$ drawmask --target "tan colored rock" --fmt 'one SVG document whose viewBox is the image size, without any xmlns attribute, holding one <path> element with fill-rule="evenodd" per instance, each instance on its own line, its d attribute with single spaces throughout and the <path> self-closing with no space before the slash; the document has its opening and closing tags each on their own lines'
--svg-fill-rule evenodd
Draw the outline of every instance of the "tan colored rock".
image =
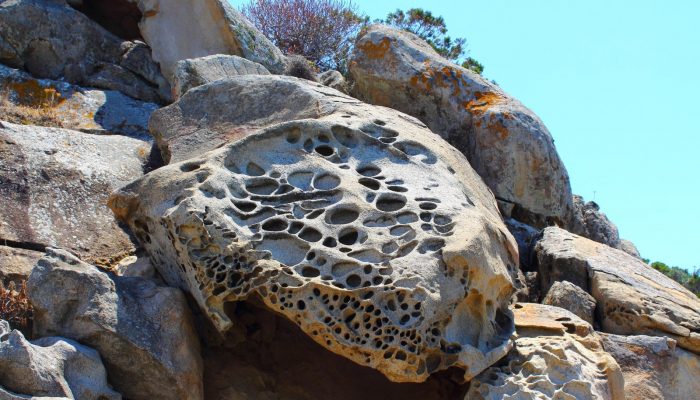
<svg viewBox="0 0 700 400">
<path fill-rule="evenodd" d="M 21 244 L 25 247 L 62 246 L 78 254 L 85 260 L 103 265 L 110 265 L 134 251 L 134 245 L 128 235 L 117 224 L 106 203 L 110 192 L 141 176 L 150 151 L 150 143 L 118 135 L 103 136 L 93 135 L 63 129 L 18 125 L 0 122 L 0 197 L 4 200 L 0 211 L 0 243 L 4 240 Z"/>
<path fill-rule="evenodd" d="M 556 281 L 550 288 L 542 302 L 544 304 L 562 308 L 571 312 L 590 324 L 593 324 L 593 320 L 596 303 L 595 299 L 581 288 L 567 281 Z"/>
<path fill-rule="evenodd" d="M 236 55 L 261 64 L 274 73 L 283 73 L 286 59 L 276 47 L 227 1 L 219 0 L 182 0 L 175 3 L 159 0 L 135 0 L 143 16 L 139 24 L 141 34 L 152 49 L 154 60 L 159 63 L 164 75 L 172 82 L 178 61 L 218 54 L 227 54 Z"/>
<path fill-rule="evenodd" d="M 324 85 L 344 93 L 348 93 L 348 85 L 343 75 L 339 71 L 333 70 L 328 70 L 318 75 L 318 81 Z"/>
<path fill-rule="evenodd" d="M 676 341 L 667 337 L 637 336 L 624 336 L 608 334 L 601 334 L 605 349 L 614 358 L 620 366 L 625 380 L 625 392 L 627 400 L 663 399 L 670 400 L 682 400 L 696 398 L 700 390 L 700 356 L 676 347 Z"/>
<path fill-rule="evenodd" d="M 514 204 L 511 216 L 523 222 L 540 227 L 554 222 L 565 223 L 571 216 L 572 198 L 568 174 L 556 151 L 551 134 L 535 114 L 490 81 L 441 57 L 427 43 L 411 33 L 381 25 L 372 25 L 357 40 L 350 64 L 350 72 L 354 80 L 353 94 L 370 103 L 390 107 L 416 117 L 466 155 L 472 165 L 500 201 Z"/>
<path fill-rule="evenodd" d="M 36 262 L 43 256 L 43 252 L 20 248 L 5 246 L 0 245 L 0 281 L 6 288 L 12 281 L 18 287 L 27 279 Z"/>
<path fill-rule="evenodd" d="M 217 54 L 215 55 L 192 59 L 182 60 L 178 62 L 174 77 L 173 92 L 174 99 L 178 99 L 182 95 L 191 89 L 217 80 L 229 78 L 241 75 L 270 75 L 270 72 L 262 65 L 238 56 Z"/>
<path fill-rule="evenodd" d="M 494 198 L 461 154 L 411 118 L 392 110 L 364 105 L 354 101 L 356 114 L 338 112 L 316 120 L 308 119 L 275 125 L 236 142 L 184 162 L 160 168 L 117 192 L 109 203 L 114 212 L 131 227 L 152 258 L 161 275 L 170 284 L 188 290 L 221 333 L 234 329 L 227 311 L 235 303 L 259 296 L 267 307 L 285 316 L 321 345 L 360 364 L 377 369 L 393 381 L 421 382 L 434 372 L 453 366 L 463 368 L 466 380 L 499 359 L 508 351 L 512 322 L 507 308 L 517 267 L 517 246 L 501 221 Z M 215 83 L 195 89 L 183 97 L 215 87 Z M 252 76 L 242 76 L 236 82 L 249 82 Z M 301 81 L 286 77 L 287 82 L 304 85 Z"/>
<path fill-rule="evenodd" d="M 573 400 L 596 399 L 625 400 L 624 379 L 620 368 L 616 362 L 604 349 L 599 335 L 595 333 L 590 325 L 566 310 L 551 306 L 528 303 L 516 303 L 514 310 L 516 329 L 517 333 L 513 349 L 498 366 L 487 369 L 472 381 L 465 400 L 502 399 L 569 399 Z"/>
<path fill-rule="evenodd" d="M 567 280 L 589 292 L 597 302 L 597 316 L 603 331 L 623 335 L 667 336 L 677 341 L 680 347 L 700 354 L 700 299 L 676 282 L 650 267 L 642 261 L 624 252 L 554 227 L 544 229 L 543 238 L 537 243 L 536 248 L 543 289 L 548 288 L 557 280 Z"/>
</svg>

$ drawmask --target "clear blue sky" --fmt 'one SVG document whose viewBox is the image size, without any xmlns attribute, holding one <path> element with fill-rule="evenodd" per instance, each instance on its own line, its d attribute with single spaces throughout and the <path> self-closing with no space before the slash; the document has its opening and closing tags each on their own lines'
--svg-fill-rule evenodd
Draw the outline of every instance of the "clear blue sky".
<svg viewBox="0 0 700 400">
<path fill-rule="evenodd" d="M 467 38 L 470 55 L 484 64 L 486 77 L 497 81 L 500 86 L 538 114 L 552 133 L 559 153 L 569 172 L 574 192 L 599 203 L 602 209 L 618 227 L 622 237 L 633 241 L 644 257 L 688 268 L 700 264 L 700 195 L 700 1 L 650 1 L 555 0 L 405 1 L 355 0 L 360 9 L 372 18 L 381 18 L 397 8 L 422 7 L 444 17 L 451 36 Z M 244 1 L 232 0 L 235 6 Z"/>
</svg>

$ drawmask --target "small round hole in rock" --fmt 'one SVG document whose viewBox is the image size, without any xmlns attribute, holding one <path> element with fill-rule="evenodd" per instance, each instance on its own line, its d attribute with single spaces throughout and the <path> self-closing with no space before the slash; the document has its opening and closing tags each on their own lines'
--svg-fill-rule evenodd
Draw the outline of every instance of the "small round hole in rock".
<svg viewBox="0 0 700 400">
<path fill-rule="evenodd" d="M 331 156 L 334 152 L 334 150 L 331 146 L 325 145 L 320 145 L 315 148 L 316 152 L 325 157 Z"/>
</svg>

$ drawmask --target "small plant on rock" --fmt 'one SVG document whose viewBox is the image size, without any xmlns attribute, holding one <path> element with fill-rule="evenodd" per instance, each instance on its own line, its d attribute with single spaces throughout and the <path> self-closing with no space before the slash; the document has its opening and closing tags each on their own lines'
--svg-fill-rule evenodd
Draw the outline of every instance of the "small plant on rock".
<svg viewBox="0 0 700 400">
<path fill-rule="evenodd" d="M 0 282 L 0 318 L 9 322 L 11 328 L 20 330 L 26 336 L 31 335 L 32 314 L 33 316 L 32 307 L 27 297 L 26 290 L 26 284 L 24 281 L 20 286 L 18 290 L 14 282 L 10 282 L 7 288 Z"/>
</svg>

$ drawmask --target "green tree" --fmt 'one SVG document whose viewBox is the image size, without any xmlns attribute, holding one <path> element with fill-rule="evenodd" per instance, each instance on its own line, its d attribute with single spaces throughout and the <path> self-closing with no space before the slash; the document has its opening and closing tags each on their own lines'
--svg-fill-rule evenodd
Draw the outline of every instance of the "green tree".
<svg viewBox="0 0 700 400">
<path fill-rule="evenodd" d="M 418 8 L 412 8 L 404 12 L 399 9 L 392 13 L 388 14 L 385 20 L 378 21 L 407 31 L 415 34 L 427 42 L 442 56 L 478 74 L 483 72 L 484 66 L 472 57 L 463 58 L 467 54 L 466 42 L 466 38 L 458 38 L 454 39 L 447 35 L 447 29 L 443 16 L 435 16 L 429 11 Z"/>
</svg>

